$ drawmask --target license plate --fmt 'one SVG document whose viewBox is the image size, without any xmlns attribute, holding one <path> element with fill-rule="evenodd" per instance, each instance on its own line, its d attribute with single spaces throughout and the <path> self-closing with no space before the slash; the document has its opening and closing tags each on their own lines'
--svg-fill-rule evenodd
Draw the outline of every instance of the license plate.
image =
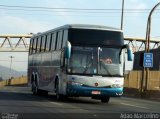
<svg viewBox="0 0 160 119">
<path fill-rule="evenodd" d="M 95 95 L 100 94 L 102 93 L 99 91 L 92 91 L 92 94 L 97 94 Z"/>
</svg>

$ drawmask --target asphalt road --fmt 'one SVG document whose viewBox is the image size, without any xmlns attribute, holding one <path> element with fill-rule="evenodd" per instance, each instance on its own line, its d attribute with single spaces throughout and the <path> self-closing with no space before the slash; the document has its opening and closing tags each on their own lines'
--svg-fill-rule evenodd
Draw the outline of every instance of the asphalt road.
<svg viewBox="0 0 160 119">
<path fill-rule="evenodd" d="M 151 118 L 155 119 L 160 118 L 160 102 L 147 100 L 132 98 L 123 97 L 119 98 L 111 98 L 110 102 L 108 104 L 104 103 L 102 103 L 98 100 L 94 100 L 89 98 L 68 98 L 67 100 L 61 101 L 57 101 L 55 96 L 54 94 L 50 94 L 47 96 L 38 96 L 32 95 L 32 94 L 29 87 L 17 87 L 10 86 L 6 87 L 0 88 L 0 119 L 10 119 L 11 117 L 15 119 L 26 118 L 35 118 L 39 119 L 40 118 L 44 119 L 51 118 L 71 118 L 69 119 L 78 118 L 82 119 L 84 118 L 88 119 L 89 118 L 97 118 L 95 119 L 104 118 Z M 7 117 L 9 118 L 4 118 Z"/>
</svg>

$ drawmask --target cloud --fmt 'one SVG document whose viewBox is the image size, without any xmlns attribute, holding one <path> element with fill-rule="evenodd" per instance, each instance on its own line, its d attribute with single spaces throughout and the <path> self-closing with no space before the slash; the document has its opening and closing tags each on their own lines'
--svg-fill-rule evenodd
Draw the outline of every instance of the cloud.
<svg viewBox="0 0 160 119">
<path fill-rule="evenodd" d="M 66 10 L 54 10 L 52 14 L 54 15 L 52 16 L 56 15 L 54 16 L 63 16 L 61 17 L 55 17 L 56 20 L 64 22 L 64 19 L 67 24 L 67 22 L 71 22 L 75 21 L 74 17 L 70 16 L 70 13 L 68 12 L 63 12 Z M 45 4 L 44 2 L 45 6 L 52 8 L 68 8 L 69 7 L 71 3 L 67 1 L 58 0 L 58 1 L 45 0 Z M 54 12 L 54 11 L 58 11 L 59 12 Z M 56 5 L 55 3 L 56 1 Z"/>
<path fill-rule="evenodd" d="M 147 9 L 148 6 L 147 6 L 146 2 L 138 0 L 128 0 L 130 1 L 126 1 L 125 5 L 125 9 L 134 9 L 134 12 L 136 12 L 131 14 L 135 16 L 140 16 L 141 14 L 140 8 L 141 9 Z M 128 14 L 130 14 L 129 12 Z"/>
<path fill-rule="evenodd" d="M 1 34 L 10 33 L 16 33 L 21 34 L 21 33 L 23 34 L 32 32 L 35 33 L 43 31 L 50 29 L 50 27 L 49 23 L 45 22 L 37 21 L 30 20 L 25 18 L 13 16 L 5 15 L 1 15 L 1 17 L 0 24 L 1 28 L 0 30 Z"/>
</svg>

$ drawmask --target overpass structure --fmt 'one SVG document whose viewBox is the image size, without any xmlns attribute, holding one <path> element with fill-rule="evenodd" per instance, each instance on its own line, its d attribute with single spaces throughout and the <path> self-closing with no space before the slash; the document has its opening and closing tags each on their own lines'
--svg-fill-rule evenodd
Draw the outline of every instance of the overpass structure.
<svg viewBox="0 0 160 119">
<path fill-rule="evenodd" d="M 147 39 L 141 38 L 126 37 L 124 38 L 126 43 L 132 46 L 132 48 L 133 52 L 141 51 L 145 50 L 145 46 L 146 40 Z M 150 45 L 151 43 L 150 48 L 150 49 L 154 49 L 159 47 L 160 45 L 160 39 L 153 39 L 153 37 L 150 41 Z"/>
<path fill-rule="evenodd" d="M 28 52 L 29 50 L 29 41 L 33 34 L 0 34 L 0 52 Z M 142 51 L 145 49 L 145 44 L 146 40 L 142 38 L 125 37 L 124 40 L 125 38 L 125 43 L 131 45 L 133 50 L 133 52 Z M 151 47 L 150 49 L 158 48 L 160 45 L 160 39 L 151 39 Z"/>
<path fill-rule="evenodd" d="M 0 52 L 28 52 L 29 48 L 29 41 L 32 36 L 32 34 L 0 34 Z"/>
</svg>

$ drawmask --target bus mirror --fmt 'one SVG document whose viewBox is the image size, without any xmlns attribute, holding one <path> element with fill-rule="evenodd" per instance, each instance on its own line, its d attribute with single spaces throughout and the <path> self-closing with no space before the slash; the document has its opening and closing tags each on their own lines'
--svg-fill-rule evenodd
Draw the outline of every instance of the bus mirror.
<svg viewBox="0 0 160 119">
<path fill-rule="evenodd" d="M 66 45 L 64 49 L 64 57 L 68 59 L 70 58 L 71 54 L 71 46 L 70 41 L 69 43 L 67 40 Z"/>
<path fill-rule="evenodd" d="M 127 50 L 127 53 L 128 61 L 133 61 L 133 55 L 131 47 L 129 45 L 125 45 Z"/>
</svg>

